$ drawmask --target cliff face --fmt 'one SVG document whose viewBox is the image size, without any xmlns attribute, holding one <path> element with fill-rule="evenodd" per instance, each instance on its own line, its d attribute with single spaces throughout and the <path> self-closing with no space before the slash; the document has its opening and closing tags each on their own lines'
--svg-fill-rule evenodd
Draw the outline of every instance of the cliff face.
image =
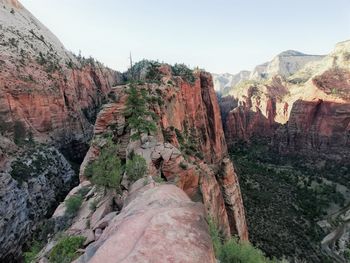
<svg viewBox="0 0 350 263">
<path fill-rule="evenodd" d="M 101 137 L 112 129 L 119 146 L 120 157 L 124 159 L 134 146 L 138 148 L 133 150 L 149 161 L 149 170 L 151 174 L 156 175 L 161 174 L 168 182 L 176 182 L 177 186 L 184 190 L 192 200 L 202 201 L 210 215 L 219 222 L 222 230 L 226 235 L 237 234 L 244 240 L 248 240 L 248 232 L 245 223 L 243 203 L 239 191 L 239 184 L 233 169 L 226 169 L 230 162 L 226 159 L 227 151 L 217 99 L 213 87 L 211 74 L 204 72 L 195 72 L 195 81 L 192 85 L 180 77 L 172 76 L 169 72 L 168 66 L 162 66 L 160 70 L 164 72 L 162 83 L 173 83 L 165 85 L 148 84 L 139 86 L 140 90 L 145 88 L 156 103 L 150 104 L 150 108 L 159 116 L 158 133 L 151 139 L 151 146 L 147 148 L 133 145 L 129 140 L 129 134 L 123 113 L 126 98 L 124 85 L 113 89 L 118 101 L 106 104 L 97 119 L 95 129 L 95 137 Z M 98 146 L 92 146 L 88 152 L 81 169 L 81 177 L 84 181 L 84 172 L 86 164 L 92 160 L 98 153 Z M 224 182 L 221 186 L 216 179 L 221 174 Z M 231 207 L 227 208 L 224 203 L 231 203 Z M 185 170 L 182 166 L 186 166 Z"/>
<path fill-rule="evenodd" d="M 253 136 L 273 138 L 274 145 L 283 152 L 291 152 L 319 150 L 323 152 L 330 151 L 337 149 L 343 152 L 344 147 L 349 153 L 348 140 L 350 111 L 349 110 L 349 95 L 350 87 L 349 83 L 350 65 L 349 55 L 350 48 L 348 40 L 337 45 L 334 51 L 327 56 L 322 57 L 307 64 L 287 76 L 275 75 L 268 79 L 252 82 L 232 90 L 231 100 L 239 99 L 239 106 L 234 109 L 227 109 L 227 101 L 221 108 L 225 115 L 224 126 L 227 139 L 229 146 L 239 140 L 249 141 Z"/>
<path fill-rule="evenodd" d="M 21 155 L 11 165 L 11 172 L 0 169 L 0 251 L 0 258 L 2 262 L 13 262 L 21 253 L 22 245 L 26 242 L 43 218 L 48 217 L 53 212 L 54 206 L 71 188 L 75 174 L 70 165 L 62 155 L 62 154 L 52 147 L 41 146 L 23 151 Z M 15 147 L 9 142 L 7 142 L 6 147 Z M 2 143 L 7 141 L 1 139 Z"/>
<path fill-rule="evenodd" d="M 139 262 L 150 260 L 157 262 L 165 258 L 159 256 L 170 241 L 171 245 L 166 254 L 169 260 L 178 260 L 186 262 L 215 262 L 211 242 L 208 238 L 206 218 L 211 217 L 217 224 L 222 234 L 227 238 L 233 234 L 237 235 L 243 240 L 248 240 L 248 232 L 245 219 L 245 213 L 237 177 L 230 160 L 226 158 L 227 152 L 217 100 L 213 87 L 211 75 L 205 72 L 195 72 L 193 83 L 188 82 L 185 78 L 173 75 L 169 65 L 160 65 L 158 69 L 161 74 L 160 84 L 150 83 L 139 83 L 137 88 L 148 93 L 149 109 L 157 115 L 157 133 L 148 136 L 144 135 L 141 140 L 135 141 L 130 140 L 130 130 L 124 112 L 129 86 L 125 85 L 114 87 L 108 102 L 99 113 L 95 127 L 93 142 L 80 169 L 81 184 L 69 194 L 67 198 L 77 192 L 79 188 L 90 184 L 86 175 L 86 166 L 98 157 L 105 144 L 106 136 L 112 136 L 112 140 L 118 145 L 118 156 L 125 161 L 131 153 L 138 154 L 146 160 L 148 168 L 147 177 L 131 184 L 127 174 L 124 174 L 121 182 L 123 193 L 110 192 L 98 203 L 96 212 L 87 212 L 85 207 L 101 194 L 93 186 L 67 233 L 77 235 L 82 235 L 89 238 L 85 252 L 78 262 L 110 260 L 106 255 L 118 251 L 114 245 L 121 237 L 130 236 L 122 241 L 125 246 L 120 253 L 125 253 L 127 260 Z M 188 226 L 191 226 L 195 242 L 185 239 L 186 249 L 180 252 L 176 249 L 181 239 L 181 233 L 188 231 Z M 148 233 L 140 237 L 136 247 L 132 245 L 136 239 L 122 230 L 129 231 Z M 58 218 L 64 214 L 65 204 L 60 204 L 53 217 Z M 159 188 L 153 178 L 163 177 L 165 185 Z M 132 210 L 135 217 L 131 221 L 125 217 Z M 101 227 L 96 226 L 100 220 L 109 222 Z M 178 235 L 172 237 L 170 233 L 175 226 Z M 132 207 L 136 206 L 143 208 L 139 212 Z M 160 245 L 148 247 L 149 242 Z M 165 231 L 166 235 L 159 235 L 158 231 Z M 145 220 L 150 223 L 143 226 Z M 167 211 L 173 211 L 169 216 Z M 179 204 L 177 198 L 182 200 Z"/>
<path fill-rule="evenodd" d="M 344 158 L 349 155 L 350 143 L 349 139 L 350 125 L 350 103 L 340 103 L 320 100 L 316 101 L 301 101 L 301 100 L 294 102 L 289 120 L 287 124 L 278 130 L 274 140 L 274 144 L 279 146 L 279 151 L 285 153 L 298 151 L 302 150 L 307 153 L 314 150 L 321 152 L 335 152 Z"/>
<path fill-rule="evenodd" d="M 93 60 L 74 55 L 66 50 L 58 39 L 16 0 L 0 0 L 0 161 L 0 230 L 1 234 L 0 260 L 13 261 L 21 254 L 21 246 L 26 242 L 41 220 L 49 216 L 53 208 L 71 188 L 76 176 L 66 158 L 78 164 L 83 160 L 93 133 L 93 125 L 100 108 L 112 86 L 120 80 L 120 74 Z"/>
<path fill-rule="evenodd" d="M 75 56 L 66 50 L 57 38 L 43 25 L 37 20 L 17 1 L 1 1 L 0 20 L 1 24 L 0 31 L 1 36 L 0 51 L 0 131 L 4 134 L 10 136 L 14 131 L 16 122 L 24 131 L 22 136 L 27 139 L 30 132 L 37 141 L 44 142 L 52 142 L 66 150 L 77 142 L 86 143 L 92 134 L 93 126 L 98 110 L 110 89 L 120 78 L 120 74 L 105 67 L 92 59 L 86 59 Z"/>
</svg>

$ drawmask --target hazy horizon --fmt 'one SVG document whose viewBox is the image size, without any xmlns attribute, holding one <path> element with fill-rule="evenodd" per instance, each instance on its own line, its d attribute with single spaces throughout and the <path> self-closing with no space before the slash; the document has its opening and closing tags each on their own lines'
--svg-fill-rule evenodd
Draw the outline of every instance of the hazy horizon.
<svg viewBox="0 0 350 263">
<path fill-rule="evenodd" d="M 155 0 L 111 1 L 77 0 L 73 1 L 63 0 L 51 0 L 49 6 L 47 0 L 21 0 L 22 4 L 57 36 L 67 49 L 79 54 L 79 49 L 84 57 L 92 56 L 109 67 L 121 71 L 129 66 L 128 57 L 131 50 L 135 62 L 144 58 L 172 63 L 184 63 L 192 67 L 198 66 L 214 73 L 235 73 L 241 70 L 251 70 L 255 66 L 271 59 L 277 54 L 286 50 L 297 50 L 304 53 L 321 55 L 329 53 L 336 43 L 350 39 L 350 1 L 340 0 L 323 2 L 312 0 L 307 2 L 299 0 L 287 4 L 277 0 L 259 1 L 227 1 L 221 0 L 213 2 L 208 0 L 188 2 L 184 0 L 174 2 Z"/>
</svg>

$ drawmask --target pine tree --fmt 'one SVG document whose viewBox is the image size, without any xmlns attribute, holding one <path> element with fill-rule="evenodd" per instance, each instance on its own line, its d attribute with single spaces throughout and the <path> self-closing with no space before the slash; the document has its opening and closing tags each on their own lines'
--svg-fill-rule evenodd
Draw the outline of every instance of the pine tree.
<svg viewBox="0 0 350 263">
<path fill-rule="evenodd" d="M 122 165 L 120 160 L 117 155 L 117 145 L 114 144 L 110 137 L 107 141 L 106 145 L 102 148 L 98 159 L 93 162 L 87 167 L 86 172 L 86 177 L 90 178 L 91 182 L 99 186 L 107 188 L 113 188 L 118 191 L 120 190 L 119 186 L 122 174 Z"/>
<path fill-rule="evenodd" d="M 125 112 L 125 116 L 127 116 L 127 121 L 131 128 L 135 130 L 135 133 L 131 137 L 132 140 L 136 140 L 141 139 L 141 134 L 145 133 L 149 135 L 157 130 L 156 126 L 152 118 L 152 114 L 147 108 L 147 97 L 146 90 L 139 91 L 134 84 L 130 84 L 129 95 L 127 99 Z"/>
</svg>

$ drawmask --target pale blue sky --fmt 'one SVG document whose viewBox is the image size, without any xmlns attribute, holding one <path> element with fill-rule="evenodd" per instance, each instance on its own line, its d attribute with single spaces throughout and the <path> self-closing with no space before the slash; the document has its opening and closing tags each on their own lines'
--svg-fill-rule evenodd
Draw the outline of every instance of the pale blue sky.
<svg viewBox="0 0 350 263">
<path fill-rule="evenodd" d="M 81 50 L 83 56 L 93 56 L 110 67 L 119 70 L 125 70 L 128 65 L 128 55 L 131 50 L 135 61 L 145 58 L 173 63 L 180 62 L 192 66 L 198 66 L 212 72 L 227 72 L 234 73 L 243 69 L 251 69 L 256 65 L 271 59 L 275 55 L 285 50 L 293 49 L 312 54 L 324 54 L 330 52 L 336 43 L 350 38 L 350 0 L 297 0 L 293 1 L 281 0 L 175 0 L 21 0 L 24 6 L 28 9 L 55 34 L 60 38 L 66 48 L 77 53 Z"/>
</svg>

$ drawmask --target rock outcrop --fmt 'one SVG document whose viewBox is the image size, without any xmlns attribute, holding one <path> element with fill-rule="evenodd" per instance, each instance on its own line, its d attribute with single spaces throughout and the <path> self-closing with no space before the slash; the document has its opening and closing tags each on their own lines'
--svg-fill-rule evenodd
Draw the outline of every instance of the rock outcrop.
<svg viewBox="0 0 350 263">
<path fill-rule="evenodd" d="M 128 127 L 123 113 L 126 99 L 125 91 L 128 86 L 119 86 L 113 89 L 115 101 L 111 100 L 104 106 L 97 119 L 95 129 L 95 142 L 88 152 L 81 168 L 81 180 L 85 180 L 84 173 L 86 165 L 97 157 L 99 153 L 98 138 L 105 138 L 104 134 L 110 132 L 114 133 L 114 140 L 119 144 L 119 155 L 123 160 L 132 151 L 144 157 L 149 164 L 149 173 L 154 176 L 162 175 L 168 182 L 172 182 L 185 191 L 192 200 L 203 202 L 208 212 L 219 224 L 223 233 L 228 237 L 231 233 L 238 234 L 244 240 L 248 240 L 248 232 L 245 223 L 243 202 L 240 195 L 238 182 L 234 170 L 227 170 L 223 162 L 228 153 L 223 132 L 220 113 L 216 96 L 213 87 L 211 74 L 204 72 L 195 73 L 195 81 L 191 84 L 180 77 L 172 76 L 168 65 L 162 65 L 160 69 L 164 72 L 162 82 L 174 84 L 150 84 L 140 85 L 139 88 L 148 90 L 150 98 L 158 103 L 151 103 L 149 108 L 159 116 L 157 134 L 150 139 L 146 146 L 130 142 Z M 235 199 L 229 200 L 230 196 L 226 196 L 216 178 L 221 173 L 232 183 L 231 188 Z M 225 204 L 231 203 L 230 215 L 227 211 Z"/>
<path fill-rule="evenodd" d="M 217 100 L 213 87 L 211 74 L 204 72 L 192 72 L 195 81 L 190 82 L 184 77 L 172 75 L 170 65 L 159 65 L 155 68 L 161 73 L 160 84 L 138 82 L 137 89 L 147 92 L 149 110 L 155 113 L 157 132 L 152 135 L 143 135 L 140 140 L 132 141 L 130 137 L 131 131 L 124 113 L 129 85 L 121 85 L 113 88 L 108 103 L 104 105 L 97 118 L 92 144 L 80 169 L 81 184 L 70 192 L 66 199 L 90 184 L 87 169 L 88 165 L 99 157 L 108 137 L 119 146 L 117 154 L 122 161 L 129 159 L 132 154 L 137 154 L 145 159 L 148 169 L 146 177 L 132 184 L 126 172 L 121 181 L 122 192 L 111 191 L 102 196 L 95 186 L 90 189 L 77 215 L 66 232 L 70 235 L 83 235 L 86 239 L 84 253 L 76 262 L 96 262 L 113 260 L 117 262 L 124 260 L 128 262 L 216 262 L 205 218 L 212 218 L 225 239 L 237 234 L 241 240 L 248 241 L 248 232 L 245 219 L 245 213 L 237 177 L 230 160 L 226 158 L 227 152 Z M 63 202 L 54 213 L 54 219 L 62 218 L 65 213 L 65 206 Z M 42 252 L 41 258 L 46 258 L 53 246 L 49 244 Z M 87 209 L 94 200 L 100 200 L 95 211 Z M 161 177 L 164 185 L 159 186 L 157 182 Z M 180 245 L 187 248 L 179 250 Z"/>
<path fill-rule="evenodd" d="M 203 204 L 192 202 L 185 193 L 175 186 L 171 185 L 163 185 L 147 184 L 145 187 L 142 178 L 141 181 L 136 182 L 130 190 L 121 212 L 110 221 L 100 237 L 86 248 L 85 253 L 74 262 L 187 262 L 216 262 L 212 243 L 208 231 L 208 226 L 206 220 L 206 214 Z"/>
</svg>

